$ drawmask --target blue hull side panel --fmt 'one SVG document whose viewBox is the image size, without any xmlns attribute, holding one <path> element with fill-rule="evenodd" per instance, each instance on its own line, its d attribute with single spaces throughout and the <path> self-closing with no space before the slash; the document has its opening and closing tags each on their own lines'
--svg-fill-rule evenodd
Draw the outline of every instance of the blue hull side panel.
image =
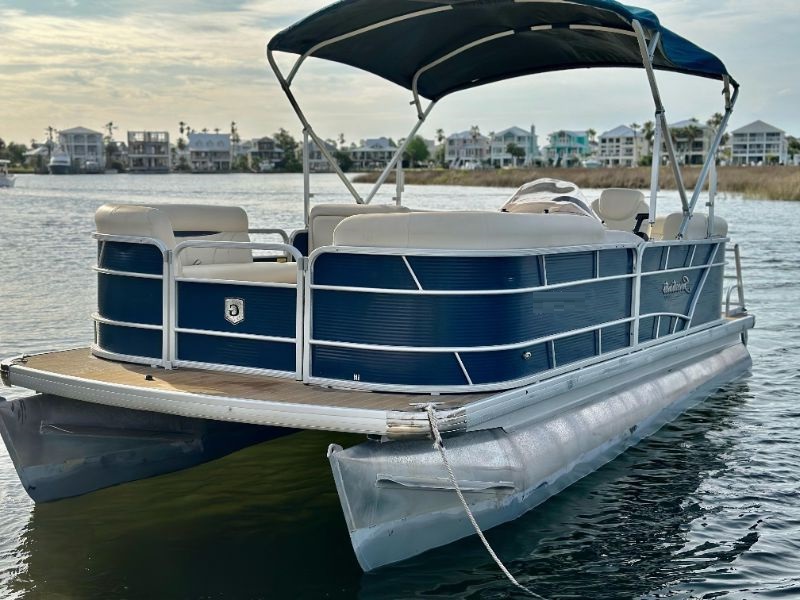
<svg viewBox="0 0 800 600">
<path fill-rule="evenodd" d="M 178 333 L 177 342 L 177 356 L 179 360 L 291 372 L 296 370 L 296 354 L 294 342 L 278 342 L 185 333 Z"/>
<path fill-rule="evenodd" d="M 151 358 L 157 361 L 161 359 L 162 351 L 162 335 L 160 330 L 154 330 L 120 326 L 103 323 L 96 323 L 96 342 L 99 347 L 109 352 L 132 356 Z"/>
<path fill-rule="evenodd" d="M 98 267 L 118 271 L 162 275 L 163 271 L 164 259 L 159 249 L 155 245 L 119 242 L 99 241 L 98 246 Z"/>
<path fill-rule="evenodd" d="M 122 322 L 155 325 L 161 325 L 163 318 L 163 300 L 162 281 L 158 279 L 150 279 L 98 273 L 98 311 L 101 317 Z"/>
<path fill-rule="evenodd" d="M 206 283 L 178 282 L 178 327 L 183 328 L 294 338 L 296 319 L 296 288 L 276 288 Z M 244 301 L 244 320 L 237 324 L 233 324 L 226 320 L 226 298 L 236 298 Z"/>
</svg>

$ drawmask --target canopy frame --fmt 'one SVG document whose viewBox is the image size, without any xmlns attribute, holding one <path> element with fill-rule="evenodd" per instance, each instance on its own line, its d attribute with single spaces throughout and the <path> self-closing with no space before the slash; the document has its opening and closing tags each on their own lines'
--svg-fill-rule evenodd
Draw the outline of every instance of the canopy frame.
<svg viewBox="0 0 800 600">
<path fill-rule="evenodd" d="M 418 87 L 419 78 L 427 71 L 468 50 L 489 42 L 519 33 L 511 29 L 480 37 L 450 51 L 418 68 L 413 76 L 410 89 L 413 97 L 411 103 L 416 109 L 417 119 L 410 132 L 397 149 L 365 198 L 360 195 L 309 123 L 294 95 L 291 86 L 302 64 L 317 51 L 332 44 L 396 23 L 453 9 L 451 4 L 399 15 L 319 42 L 298 56 L 286 77 L 275 62 L 273 49 L 267 46 L 268 61 L 294 111 L 303 125 L 304 147 L 304 221 L 307 225 L 310 206 L 310 189 L 308 157 L 308 138 L 310 137 L 358 204 L 369 204 L 385 182 L 392 170 L 397 167 L 400 178 L 401 158 L 408 144 L 428 117 L 438 100 L 432 100 L 424 109 Z M 716 160 L 716 155 L 739 93 L 738 85 L 731 91 L 731 79 L 727 74 L 722 77 L 725 112 L 713 140 L 690 198 L 685 185 L 666 117 L 666 113 L 655 76 L 654 57 L 661 39 L 661 32 L 656 30 L 648 43 L 644 28 L 638 19 L 631 19 L 631 29 L 585 24 L 567 24 L 568 29 L 600 31 L 636 37 L 655 107 L 655 121 L 654 144 L 652 157 L 649 223 L 655 223 L 660 173 L 662 140 L 675 179 L 684 217 L 676 239 L 683 239 L 703 187 Z M 534 31 L 553 29 L 553 24 L 536 24 L 526 30 Z M 400 186 L 398 181 L 398 193 L 395 200 L 400 205 Z M 716 189 L 716 173 L 714 173 L 714 185 Z"/>
</svg>

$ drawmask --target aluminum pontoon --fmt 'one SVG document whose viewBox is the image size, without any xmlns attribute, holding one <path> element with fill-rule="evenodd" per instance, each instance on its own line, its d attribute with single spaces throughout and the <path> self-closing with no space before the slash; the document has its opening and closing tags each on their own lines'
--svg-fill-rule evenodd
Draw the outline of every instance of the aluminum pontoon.
<svg viewBox="0 0 800 600">
<path fill-rule="evenodd" d="M 293 428 L 365 433 L 370 439 L 346 450 L 332 445 L 327 451 L 358 561 L 367 570 L 400 560 L 518 516 L 651 433 L 710 390 L 746 372 L 751 363 L 745 344 L 754 319 L 744 308 L 738 247 L 730 247 L 725 220 L 715 215 L 713 184 L 704 214 L 695 211 L 738 93 L 738 86 L 719 59 L 663 27 L 653 13 L 609 0 L 441 0 L 345 0 L 318 12 L 271 38 L 267 59 L 304 128 L 304 228 L 294 232 L 251 228 L 241 208 L 162 204 L 103 206 L 96 214 L 98 299 L 93 346 L 7 360 L 2 369 L 3 381 L 47 395 L 0 404 L 0 428 L 23 481 L 34 500 L 49 500 L 209 459 L 244 443 L 235 430 L 221 432 L 202 424 L 213 421 L 259 428 L 264 439 L 287 433 Z M 590 67 L 643 67 L 655 102 L 655 141 L 649 202 L 638 190 L 605 190 L 590 208 L 575 187 L 546 181 L 522 188 L 500 212 L 429 212 L 403 207 L 399 183 L 395 205 L 370 203 L 439 99 L 453 92 L 521 75 Z M 418 119 L 368 195 L 360 196 L 301 111 L 292 89 L 301 65 L 313 56 L 363 69 L 408 89 Z M 656 69 L 720 80 L 726 110 L 694 190 L 685 190 L 657 86 Z M 309 142 L 313 141 L 355 199 L 354 204 L 310 204 Z M 662 144 L 677 181 L 682 211 L 659 216 L 656 209 Z M 734 249 L 736 283 L 726 292 L 725 257 Z M 279 69 L 275 52 L 299 55 L 286 75 Z M 252 243 L 254 232 L 282 235 L 281 243 Z M 259 249 L 280 252 L 273 261 L 253 259 Z M 203 440 L 212 433 L 222 442 L 206 445 Z"/>
</svg>

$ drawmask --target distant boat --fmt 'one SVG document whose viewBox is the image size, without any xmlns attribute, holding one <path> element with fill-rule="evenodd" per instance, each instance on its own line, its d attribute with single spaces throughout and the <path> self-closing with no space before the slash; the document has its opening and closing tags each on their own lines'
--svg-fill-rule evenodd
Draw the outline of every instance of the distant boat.
<svg viewBox="0 0 800 600">
<path fill-rule="evenodd" d="M 16 177 L 8 173 L 8 169 L 10 164 L 9 160 L 2 159 L 0 162 L 0 188 L 5 187 L 14 187 Z"/>
<path fill-rule="evenodd" d="M 62 147 L 58 147 L 52 155 L 48 164 L 48 169 L 50 174 L 56 175 L 69 174 L 73 172 L 69 155 Z"/>
<path fill-rule="evenodd" d="M 87 160 L 84 164 L 84 172 L 87 174 L 98 174 L 103 173 L 103 169 L 100 164 L 96 161 Z"/>
</svg>

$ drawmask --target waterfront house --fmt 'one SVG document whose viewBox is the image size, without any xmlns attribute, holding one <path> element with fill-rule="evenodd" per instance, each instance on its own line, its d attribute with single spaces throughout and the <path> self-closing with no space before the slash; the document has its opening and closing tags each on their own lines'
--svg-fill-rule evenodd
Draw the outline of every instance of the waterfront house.
<svg viewBox="0 0 800 600">
<path fill-rule="evenodd" d="M 230 171 L 232 157 L 230 135 L 226 133 L 193 133 L 188 134 L 189 142 L 189 158 L 192 171 L 197 172 L 209 172 Z"/>
<path fill-rule="evenodd" d="M 483 135 L 476 129 L 454 133 L 447 137 L 445 144 L 445 162 L 452 168 L 474 168 L 490 160 L 491 152 L 491 145 L 490 138 Z"/>
<path fill-rule="evenodd" d="M 759 120 L 732 131 L 730 142 L 731 154 L 731 164 L 740 166 L 746 165 L 788 164 L 788 141 L 785 131 Z"/>
<path fill-rule="evenodd" d="M 397 147 L 391 139 L 384 137 L 379 138 L 370 138 L 362 141 L 358 147 L 349 149 L 350 156 L 353 162 L 352 169 L 357 171 L 361 171 L 377 169 L 382 169 L 390 162 Z"/>
<path fill-rule="evenodd" d="M 251 169 L 264 172 L 272 170 L 278 166 L 283 160 L 284 154 L 283 149 L 278 146 L 273 138 L 267 136 L 253 139 L 246 143 L 245 151 L 248 158 L 248 163 Z"/>
<path fill-rule="evenodd" d="M 169 135 L 167 131 L 128 131 L 127 136 L 128 167 L 131 173 L 168 173 L 171 169 L 171 163 Z"/>
<path fill-rule="evenodd" d="M 592 152 L 588 130 L 560 130 L 549 134 L 548 139 L 549 142 L 547 147 L 548 153 L 546 157 L 549 162 L 556 166 L 574 166 L 580 164 L 584 158 L 590 156 Z"/>
<path fill-rule="evenodd" d="M 642 133 L 624 125 L 614 128 L 599 135 L 598 151 L 596 157 L 603 167 L 613 167 L 620 166 L 629 167 L 638 166 L 640 158 L 648 154 L 647 143 Z"/>
<path fill-rule="evenodd" d="M 540 154 L 535 126 L 531 125 L 529 132 L 517 126 L 513 126 L 491 135 L 490 148 L 490 161 L 492 165 L 499 167 L 526 165 L 532 164 L 539 159 Z M 509 144 L 513 144 L 524 151 L 524 157 L 514 157 L 508 151 Z"/>
<path fill-rule="evenodd" d="M 693 118 L 669 124 L 669 127 L 678 160 L 684 165 L 702 165 L 713 141 L 715 134 L 714 129 Z"/>
<path fill-rule="evenodd" d="M 105 165 L 105 147 L 102 133 L 80 126 L 59 131 L 59 144 L 64 148 L 71 159 L 73 173 L 86 172 L 88 162 L 89 170 L 103 169 Z"/>
<path fill-rule="evenodd" d="M 323 155 L 318 146 L 313 140 L 309 140 L 309 170 L 312 172 L 333 172 L 333 169 L 328 161 Z M 332 141 L 323 141 L 325 147 L 330 154 L 334 156 L 338 149 Z M 303 151 L 302 144 L 301 145 L 301 152 Z"/>
</svg>

